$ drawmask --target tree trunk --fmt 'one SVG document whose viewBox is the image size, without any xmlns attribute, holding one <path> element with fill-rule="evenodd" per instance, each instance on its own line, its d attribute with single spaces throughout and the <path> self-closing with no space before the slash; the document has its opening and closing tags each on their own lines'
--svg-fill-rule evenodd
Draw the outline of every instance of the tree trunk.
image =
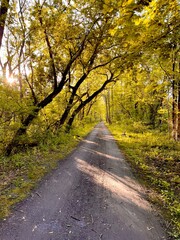
<svg viewBox="0 0 180 240">
<path fill-rule="evenodd" d="M 178 114 L 177 119 L 177 140 L 180 141 L 180 87 L 179 85 L 178 98 L 178 113 L 177 116 Z"/>
<path fill-rule="evenodd" d="M 178 127 L 177 132 L 177 140 L 180 141 L 180 79 L 178 79 L 178 88 L 177 86 L 178 90 L 178 99 L 177 102 L 178 100 L 177 108 L 178 106 L 177 120 L 177 129 Z M 179 62 L 179 74 L 180 72 L 180 60 Z"/>
<path fill-rule="evenodd" d="M 4 28 L 7 14 L 9 7 L 9 0 L 3 0 L 1 1 L 0 14 L 0 47 L 1 49 L 3 35 L 4 31 Z"/>
<path fill-rule="evenodd" d="M 109 91 L 108 89 L 107 94 L 104 95 L 104 99 L 106 108 L 106 122 L 109 124 L 111 124 L 111 114 L 110 99 L 110 89 Z"/>
<path fill-rule="evenodd" d="M 107 95 L 104 95 L 104 99 L 106 111 L 106 122 L 109 123 L 110 119 L 109 112 L 109 108 L 108 99 Z"/>
<path fill-rule="evenodd" d="M 9 156 L 11 153 L 13 149 L 13 148 L 18 146 L 20 137 L 26 133 L 27 129 L 27 128 L 37 116 L 40 110 L 42 109 L 50 103 L 51 103 L 54 98 L 59 94 L 62 89 L 64 85 L 63 81 L 62 80 L 57 89 L 55 90 L 39 103 L 36 105 L 32 113 L 30 113 L 22 123 L 22 127 L 19 128 L 15 134 L 13 138 L 9 144 L 6 148 L 5 153 L 6 156 Z"/>
<path fill-rule="evenodd" d="M 176 60 L 175 53 L 173 53 L 172 71 L 173 72 L 172 79 L 172 136 L 177 142 L 177 89 L 175 75 Z M 173 51 L 175 50 L 173 47 Z"/>
<path fill-rule="evenodd" d="M 82 121 L 84 117 L 84 109 L 83 107 L 79 113 L 79 120 Z"/>
<path fill-rule="evenodd" d="M 90 113 L 92 107 L 94 103 L 95 102 L 91 102 L 89 105 L 88 109 L 87 110 L 86 115 L 87 117 Z"/>
<path fill-rule="evenodd" d="M 67 131 L 69 131 L 73 123 L 76 116 L 81 110 L 83 108 L 89 103 L 104 90 L 107 84 L 113 81 L 113 74 L 111 74 L 111 77 L 105 81 L 103 85 L 95 92 L 84 101 L 82 101 L 78 107 L 74 110 L 66 126 Z"/>
<path fill-rule="evenodd" d="M 91 68 L 93 65 L 96 57 L 98 53 L 98 48 L 101 43 L 100 39 L 99 39 L 96 44 L 93 52 L 89 60 L 89 62 L 87 66 L 85 67 L 87 67 L 86 71 L 80 78 L 77 82 L 75 86 L 71 88 L 73 89 L 73 90 L 66 108 L 63 113 L 60 119 L 54 124 L 58 127 L 61 127 L 65 122 L 73 106 L 73 102 L 76 95 L 77 91 L 78 90 L 80 86 L 84 81 L 87 77 L 91 71 L 92 70 Z"/>
<path fill-rule="evenodd" d="M 18 146 L 20 137 L 26 133 L 27 129 L 27 128 L 36 117 L 39 111 L 51 102 L 55 96 L 52 94 L 51 93 L 48 97 L 38 104 L 32 113 L 28 115 L 28 116 L 22 123 L 22 127 L 19 128 L 15 134 L 13 138 L 9 144 L 6 148 L 5 155 L 8 156 L 10 155 L 13 149 L 13 148 Z"/>
<path fill-rule="evenodd" d="M 83 75 L 76 84 L 73 88 L 73 90 L 69 99 L 69 101 L 66 108 L 63 113 L 60 119 L 61 120 L 59 120 L 54 124 L 58 127 L 61 127 L 65 122 L 73 105 L 73 102 L 77 91 L 80 85 L 81 85 L 88 75 L 89 74 L 83 74 Z"/>
<path fill-rule="evenodd" d="M 84 49 L 84 46 L 88 35 L 89 34 L 85 35 L 79 48 L 77 51 L 71 58 L 67 64 L 65 69 L 64 70 L 63 75 L 60 82 L 57 87 L 55 86 L 53 91 L 44 99 L 40 102 L 36 104 L 35 103 L 35 107 L 32 113 L 30 113 L 26 119 L 22 122 L 22 127 L 19 128 L 15 134 L 12 140 L 7 147 L 5 151 L 5 155 L 9 156 L 11 153 L 14 147 L 15 147 L 18 145 L 19 139 L 22 135 L 26 133 L 28 127 L 36 117 L 41 109 L 42 109 L 50 103 L 51 103 L 54 98 L 60 93 L 67 81 L 66 79 L 72 65 L 79 56 L 80 56 Z"/>
</svg>

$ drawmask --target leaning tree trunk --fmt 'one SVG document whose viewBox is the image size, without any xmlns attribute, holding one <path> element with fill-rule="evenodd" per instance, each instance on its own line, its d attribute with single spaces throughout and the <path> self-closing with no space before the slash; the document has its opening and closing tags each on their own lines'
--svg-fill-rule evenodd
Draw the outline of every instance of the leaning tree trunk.
<svg viewBox="0 0 180 240">
<path fill-rule="evenodd" d="M 76 93 L 80 85 L 81 85 L 88 75 L 88 73 L 84 73 L 78 81 L 74 87 L 73 88 L 72 86 L 73 90 L 70 97 L 66 108 L 63 113 L 61 117 L 55 124 L 56 127 L 60 127 L 64 124 L 66 120 L 69 115 L 70 111 L 72 108 L 74 99 L 76 95 Z"/>
<path fill-rule="evenodd" d="M 35 107 L 32 113 L 30 113 L 22 123 L 22 126 L 18 129 L 13 138 L 9 144 L 6 148 L 5 153 L 6 156 L 9 156 L 11 153 L 13 149 L 13 148 L 18 146 L 20 137 L 26 133 L 28 127 L 37 116 L 40 110 L 42 109 L 52 102 L 53 99 L 60 93 L 63 88 L 66 81 L 66 77 L 69 71 L 70 67 L 73 62 L 74 61 L 70 61 L 66 68 L 64 72 L 64 76 L 63 76 L 61 81 L 57 87 L 45 98 L 34 106 Z"/>
<path fill-rule="evenodd" d="M 75 118 L 77 115 L 81 110 L 82 109 L 96 97 L 104 90 L 107 84 L 115 80 L 113 80 L 113 75 L 111 72 L 111 75 L 109 79 L 107 79 L 101 87 L 91 95 L 84 101 L 81 101 L 81 102 L 78 107 L 74 110 L 70 118 L 69 117 L 69 121 L 68 121 L 66 126 L 66 130 L 69 131 L 73 123 Z"/>
<path fill-rule="evenodd" d="M 20 137 L 26 133 L 27 129 L 27 128 L 37 116 L 40 110 L 46 106 L 51 102 L 52 102 L 53 98 L 60 92 L 60 88 L 59 91 L 54 91 L 46 98 L 38 104 L 37 105 L 33 112 L 27 116 L 25 120 L 22 122 L 22 126 L 18 129 L 13 138 L 9 144 L 6 148 L 5 153 L 6 156 L 9 156 L 11 153 L 14 147 L 17 147 L 19 145 L 19 141 Z"/>
<path fill-rule="evenodd" d="M 55 82 L 54 86 L 54 90 L 45 98 L 40 102 L 35 105 L 35 108 L 32 113 L 29 114 L 26 119 L 22 122 L 22 126 L 18 129 L 14 136 L 12 140 L 6 148 L 5 153 L 5 155 L 9 156 L 11 153 L 14 147 L 18 146 L 19 141 L 20 137 L 26 133 L 28 127 L 37 116 L 40 110 L 47 106 L 48 104 L 52 102 L 52 101 L 61 91 L 66 83 L 67 80 L 66 79 L 72 65 L 75 61 L 81 54 L 83 52 L 85 43 L 88 35 L 88 33 L 86 34 L 82 40 L 81 45 L 80 45 L 78 50 L 77 51 L 71 58 L 67 64 L 62 76 L 60 83 L 57 86 L 56 77 L 56 73 L 53 73 L 54 81 Z M 49 43 L 47 43 L 49 52 L 51 50 L 50 47 Z M 52 58 L 52 55 L 50 55 L 50 58 Z"/>
</svg>

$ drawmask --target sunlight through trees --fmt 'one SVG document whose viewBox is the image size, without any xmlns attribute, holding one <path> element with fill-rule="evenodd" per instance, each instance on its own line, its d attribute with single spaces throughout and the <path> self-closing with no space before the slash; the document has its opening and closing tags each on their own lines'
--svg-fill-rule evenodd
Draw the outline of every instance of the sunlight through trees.
<svg viewBox="0 0 180 240">
<path fill-rule="evenodd" d="M 175 141 L 180 138 L 180 112 L 179 53 L 179 22 L 178 1 L 174 0 L 130 1 L 121 1 L 107 0 L 103 1 L 87 0 L 79 1 L 35 0 L 31 1 L 25 0 L 14 0 L 10 1 L 1 1 L 1 9 L 0 13 L 1 29 L 0 39 L 2 42 L 0 59 L 1 103 L 0 107 L 1 121 L 1 148 L 8 156 L 16 147 L 29 141 L 29 137 L 48 130 L 54 131 L 63 126 L 69 130 L 74 121 L 99 121 L 103 115 L 98 113 L 97 107 L 102 96 L 106 105 L 106 119 L 109 123 L 129 118 L 133 121 L 139 121 L 154 128 L 168 129 Z M 35 127 L 39 124 L 39 128 Z"/>
</svg>

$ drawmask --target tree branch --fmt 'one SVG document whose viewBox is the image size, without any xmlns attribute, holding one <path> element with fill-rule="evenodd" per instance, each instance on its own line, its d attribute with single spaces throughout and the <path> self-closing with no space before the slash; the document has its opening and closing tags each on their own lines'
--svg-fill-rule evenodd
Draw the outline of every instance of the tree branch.
<svg viewBox="0 0 180 240">
<path fill-rule="evenodd" d="M 49 38 L 47 31 L 46 26 L 44 26 L 44 32 L 46 43 L 48 48 L 49 56 L 51 61 L 51 65 L 53 74 L 54 82 L 54 87 L 53 85 L 54 91 L 57 87 L 57 76 L 55 64 L 54 59 L 53 53 Z M 39 11 L 39 19 L 42 29 L 43 27 L 43 22 L 41 14 L 42 14 L 42 5 Z"/>
</svg>

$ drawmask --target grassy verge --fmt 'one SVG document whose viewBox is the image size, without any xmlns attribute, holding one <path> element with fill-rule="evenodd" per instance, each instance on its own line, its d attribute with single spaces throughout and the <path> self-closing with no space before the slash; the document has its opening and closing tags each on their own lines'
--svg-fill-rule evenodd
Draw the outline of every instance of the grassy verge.
<svg viewBox="0 0 180 240">
<path fill-rule="evenodd" d="M 0 180 L 0 219 L 7 217 L 10 213 L 13 206 L 17 203 L 24 199 L 29 195 L 31 191 L 43 177 L 47 173 L 56 168 L 58 161 L 66 156 L 76 147 L 79 142 L 93 127 L 91 124 L 73 129 L 68 134 L 63 131 L 58 132 L 56 135 L 50 134 L 43 138 L 38 147 L 31 148 L 23 153 L 19 153 L 9 157 L 0 156 L 0 173 L 1 171 Z"/>
<path fill-rule="evenodd" d="M 124 153 L 132 168 L 135 174 L 141 182 L 143 182 L 149 190 L 149 197 L 152 202 L 161 210 L 162 214 L 167 220 L 166 225 L 168 232 L 173 239 L 180 239 L 180 201 L 179 203 L 180 195 L 180 143 L 177 143 L 169 139 L 167 134 L 162 133 L 158 131 L 148 130 L 140 124 L 134 124 L 133 127 L 114 125 L 109 126 L 109 128 L 113 134 L 120 148 Z"/>
</svg>

